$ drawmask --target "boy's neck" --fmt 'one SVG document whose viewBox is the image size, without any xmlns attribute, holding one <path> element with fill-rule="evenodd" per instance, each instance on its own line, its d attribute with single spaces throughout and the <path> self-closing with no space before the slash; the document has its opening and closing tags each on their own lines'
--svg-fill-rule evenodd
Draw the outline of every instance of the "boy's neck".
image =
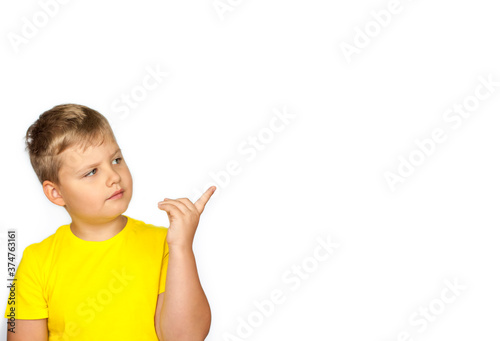
<svg viewBox="0 0 500 341">
<path fill-rule="evenodd" d="M 101 224 L 95 224 L 93 225 L 85 223 L 79 222 L 74 219 L 70 225 L 70 229 L 73 234 L 77 237 L 83 240 L 88 241 L 104 241 L 109 239 L 113 237 L 123 230 L 127 223 L 127 217 L 120 215 L 115 219 L 107 223 Z"/>
</svg>

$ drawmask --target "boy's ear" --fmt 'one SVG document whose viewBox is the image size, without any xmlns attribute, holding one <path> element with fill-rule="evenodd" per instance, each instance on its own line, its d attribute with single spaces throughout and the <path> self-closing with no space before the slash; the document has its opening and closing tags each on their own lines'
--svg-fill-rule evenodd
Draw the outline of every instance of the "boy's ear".
<svg viewBox="0 0 500 341">
<path fill-rule="evenodd" d="M 65 202 L 62 196 L 58 186 L 52 182 L 47 180 L 46 179 L 43 183 L 43 189 L 44 193 L 49 200 L 53 203 L 59 206 L 65 206 Z"/>
</svg>

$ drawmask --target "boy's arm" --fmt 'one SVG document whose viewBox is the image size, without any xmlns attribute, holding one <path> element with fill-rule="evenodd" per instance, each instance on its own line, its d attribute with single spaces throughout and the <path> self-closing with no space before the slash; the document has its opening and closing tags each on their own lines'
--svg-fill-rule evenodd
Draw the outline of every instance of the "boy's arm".
<svg viewBox="0 0 500 341">
<path fill-rule="evenodd" d="M 186 248 L 173 248 L 169 247 L 169 263 L 166 277 L 165 290 L 159 313 L 160 335 L 160 341 L 197 341 L 204 340 L 208 333 L 211 322 L 211 314 L 209 304 L 201 285 L 198 275 L 193 251 Z"/>
<path fill-rule="evenodd" d="M 8 324 L 7 331 L 7 341 L 24 341 L 28 340 L 33 341 L 48 341 L 48 335 L 47 318 L 43 319 L 37 319 L 31 320 L 15 319 L 15 332 L 8 332 L 9 326 Z"/>
<path fill-rule="evenodd" d="M 192 247 L 195 232 L 201 215 L 207 202 L 215 190 L 215 186 L 211 186 L 194 204 L 187 198 L 172 200 L 167 198 L 163 201 L 158 203 L 158 207 L 167 212 L 170 222 L 166 238 L 169 250 L 169 261 L 166 275 L 165 290 L 163 298 L 158 304 L 159 310 L 155 311 L 159 318 L 159 327 L 160 333 L 159 337 L 161 341 L 203 341 L 209 332 L 211 321 L 211 313 L 208 301 L 203 290 L 199 279 Z"/>
</svg>

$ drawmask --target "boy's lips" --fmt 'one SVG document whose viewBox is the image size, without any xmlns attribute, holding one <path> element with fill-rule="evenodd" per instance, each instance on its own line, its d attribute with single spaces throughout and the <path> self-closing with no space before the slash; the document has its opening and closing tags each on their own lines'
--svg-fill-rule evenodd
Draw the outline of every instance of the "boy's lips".
<svg viewBox="0 0 500 341">
<path fill-rule="evenodd" d="M 113 193 L 114 194 L 107 199 L 107 200 L 111 199 L 120 198 L 122 197 L 122 193 L 125 191 L 122 189 L 119 190 Z"/>
</svg>

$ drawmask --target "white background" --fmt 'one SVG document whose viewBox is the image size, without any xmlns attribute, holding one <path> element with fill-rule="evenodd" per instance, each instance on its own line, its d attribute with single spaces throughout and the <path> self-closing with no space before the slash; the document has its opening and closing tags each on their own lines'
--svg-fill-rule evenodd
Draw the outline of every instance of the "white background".
<svg viewBox="0 0 500 341">
<path fill-rule="evenodd" d="M 38 1 L 31 1 L 2 2 L 0 9 L 2 62 L 0 66 L 1 228 L 1 256 L 6 257 L 6 230 L 17 228 L 18 260 L 26 246 L 44 239 L 70 220 L 65 210 L 47 200 L 29 162 L 23 139 L 29 125 L 44 111 L 63 103 L 81 103 L 101 112 L 110 121 L 134 180 L 134 196 L 125 215 L 167 228 L 168 216 L 155 205 L 165 197 L 194 199 L 214 182 L 211 174 L 223 171 L 229 162 L 238 162 L 240 172 L 219 181 L 199 224 L 194 247 L 200 279 L 212 309 L 212 326 L 207 340 L 353 340 L 395 341 L 404 330 L 415 340 L 447 340 L 498 339 L 500 289 L 498 234 L 500 89 L 498 85 L 455 130 L 443 113 L 474 95 L 482 77 L 500 81 L 498 35 L 500 23 L 494 2 L 485 0 L 465 1 L 402 0 L 386 27 L 380 27 L 370 13 L 387 9 L 391 1 L 294 1 L 224 0 L 232 10 L 219 14 L 211 1 L 68 1 L 27 41 L 13 45 L 12 36 L 21 37 L 27 20 L 33 23 L 42 8 Z M 392 191 L 383 173 L 397 173 L 401 162 L 417 149 L 414 139 L 428 139 L 434 129 L 443 128 L 447 138 Z M 125 115 L 112 108 L 122 95 L 138 92 L 148 68 L 170 73 Z M 267 300 L 275 289 L 286 297 L 248 336 L 238 331 L 242 320 L 257 316 L 254 301 Z M 296 115 L 261 146 L 252 159 L 237 150 L 251 138 L 264 139 L 277 110 Z M 335 240 L 341 246 L 313 269 L 311 260 L 319 238 Z M 303 265 L 311 271 L 296 291 L 282 279 L 294 265 Z M 353 44 L 367 27 L 373 30 L 367 44 L 347 59 L 340 44 Z M 446 281 L 457 281 L 466 287 L 450 304 L 439 300 Z M 410 322 L 411 316 L 430 305 L 435 313 L 424 332 Z M 7 261 L 4 257 L 2 275 L 4 279 L 3 300 L 7 298 Z"/>
</svg>

